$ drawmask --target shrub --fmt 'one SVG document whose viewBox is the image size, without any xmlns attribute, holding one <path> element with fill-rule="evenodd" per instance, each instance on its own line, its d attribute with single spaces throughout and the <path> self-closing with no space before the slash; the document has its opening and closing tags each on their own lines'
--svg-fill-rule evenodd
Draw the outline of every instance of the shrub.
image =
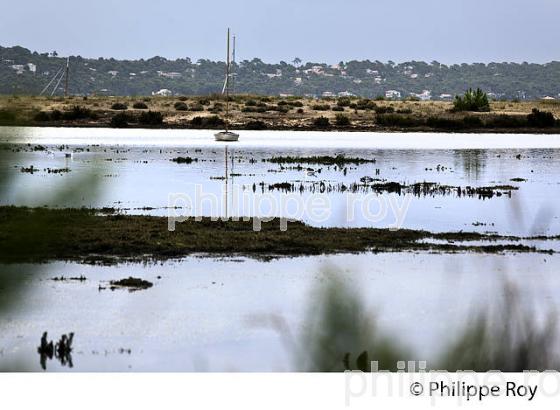
<svg viewBox="0 0 560 410">
<path fill-rule="evenodd" d="M 533 108 L 532 113 L 527 116 L 528 124 L 533 127 L 538 127 L 542 128 L 549 127 L 554 127 L 556 124 L 555 118 L 551 112 L 541 111 L 540 112 L 537 108 Z"/>
<path fill-rule="evenodd" d="M 204 124 L 208 126 L 221 126 L 225 125 L 225 123 L 223 119 L 217 116 L 208 116 L 210 117 L 205 117 L 205 119 Z"/>
<path fill-rule="evenodd" d="M 434 117 L 429 117 L 427 120 L 427 124 L 429 127 L 445 129 L 453 130 L 454 129 L 461 129 L 464 125 L 464 121 L 455 119 L 448 118 Z"/>
<path fill-rule="evenodd" d="M 176 102 L 174 105 L 175 110 L 180 111 L 188 111 L 189 108 L 185 102 L 179 101 L 180 102 Z"/>
<path fill-rule="evenodd" d="M 97 115 L 90 110 L 86 108 L 79 106 L 75 106 L 69 111 L 65 111 L 61 113 L 61 119 L 69 121 L 73 120 L 86 119 L 93 119 L 93 120 L 97 119 Z M 55 120 L 54 117 L 54 110 L 51 119 Z"/>
<path fill-rule="evenodd" d="M 63 116 L 61 111 L 54 109 L 50 114 L 51 120 L 54 121 L 59 121 L 61 120 Z"/>
<path fill-rule="evenodd" d="M 516 116 L 503 114 L 488 119 L 485 124 L 485 127 L 492 128 L 519 128 L 528 126 L 528 118 L 523 116 Z"/>
<path fill-rule="evenodd" d="M 225 126 L 225 124 L 224 120 L 219 117 L 214 115 L 215 116 L 203 117 L 194 117 L 191 121 L 191 125 L 195 127 L 211 127 L 209 128 Z"/>
<path fill-rule="evenodd" d="M 316 104 L 312 106 L 312 109 L 316 111 L 326 111 L 330 109 L 330 105 L 328 104 Z"/>
<path fill-rule="evenodd" d="M 202 98 L 198 99 L 198 101 L 199 104 L 204 106 L 205 105 L 210 105 L 210 100 L 206 98 Z"/>
<path fill-rule="evenodd" d="M 467 116 L 463 118 L 463 122 L 465 126 L 465 127 L 474 128 L 480 128 L 484 126 L 483 122 L 481 118 L 477 116 Z"/>
<path fill-rule="evenodd" d="M 163 123 L 163 115 L 159 112 L 153 111 L 150 111 L 146 112 L 142 112 L 139 117 L 138 122 L 143 125 L 155 126 L 164 124 Z"/>
<path fill-rule="evenodd" d="M 263 113 L 267 111 L 267 107 L 243 107 L 241 110 L 242 112 L 247 113 Z"/>
<path fill-rule="evenodd" d="M 245 102 L 245 106 L 250 107 L 252 107 L 257 105 L 257 102 L 254 100 L 252 99 L 250 99 Z"/>
<path fill-rule="evenodd" d="M 263 130 L 267 129 L 267 125 L 262 121 L 258 120 L 253 120 L 255 121 L 251 121 L 246 124 L 246 129 L 249 130 Z"/>
<path fill-rule="evenodd" d="M 188 99 L 188 98 L 184 96 L 182 96 L 177 99 L 182 102 L 189 100 Z"/>
<path fill-rule="evenodd" d="M 336 105 L 338 106 L 332 106 L 332 111 L 338 112 L 342 112 L 344 111 L 344 107 Z"/>
<path fill-rule="evenodd" d="M 322 128 L 327 128 L 330 126 L 330 122 L 328 118 L 321 116 L 322 117 L 315 118 L 313 122 L 313 124 L 315 127 Z"/>
<path fill-rule="evenodd" d="M 198 127 L 202 126 L 203 122 L 203 118 L 199 116 L 195 117 L 190 121 L 191 126 Z"/>
<path fill-rule="evenodd" d="M 127 110 L 128 108 L 128 106 L 126 104 L 117 102 L 117 103 L 112 104 L 111 107 L 112 110 Z"/>
<path fill-rule="evenodd" d="M 148 109 L 148 107 L 146 103 L 142 102 L 136 102 L 133 104 L 133 108 L 136 109 Z"/>
<path fill-rule="evenodd" d="M 385 96 L 379 95 L 380 96 L 376 96 L 375 99 L 377 101 L 384 101 L 386 99 Z"/>
<path fill-rule="evenodd" d="M 131 120 L 130 116 L 126 113 L 122 112 L 124 113 L 119 113 L 112 117 L 110 124 L 111 127 L 116 128 L 125 128 L 129 126 L 129 121 Z"/>
<path fill-rule="evenodd" d="M 394 108 L 390 106 L 380 106 L 374 108 L 376 114 L 390 114 L 395 112 Z"/>
<path fill-rule="evenodd" d="M 286 105 L 279 105 L 275 107 L 273 107 L 273 110 L 277 111 L 284 114 L 289 112 L 291 108 Z"/>
<path fill-rule="evenodd" d="M 303 103 L 300 101 L 296 100 L 294 101 L 288 101 L 287 104 L 292 107 L 303 107 Z"/>
<path fill-rule="evenodd" d="M 342 97 L 337 100 L 337 105 L 340 107 L 346 107 L 350 106 L 351 102 L 350 98 L 346 97 Z"/>
<path fill-rule="evenodd" d="M 423 119 L 403 115 L 393 114 L 385 114 L 383 115 L 378 115 L 376 118 L 376 123 L 379 125 L 391 127 L 415 127 L 424 125 Z"/>
<path fill-rule="evenodd" d="M 200 103 L 199 104 L 195 104 L 190 107 L 190 111 L 195 112 L 205 111 L 204 110 L 204 105 Z"/>
<path fill-rule="evenodd" d="M 212 113 L 218 113 L 223 111 L 222 105 L 220 103 L 216 103 L 213 107 L 208 108 L 208 111 Z"/>
<path fill-rule="evenodd" d="M 297 111 L 298 114 L 302 114 L 304 113 L 304 109 L 302 108 L 298 108 Z"/>
<path fill-rule="evenodd" d="M 412 114 L 412 109 L 408 108 L 404 108 L 402 109 L 398 109 L 396 112 L 399 114 Z"/>
<path fill-rule="evenodd" d="M 490 109 L 488 98 L 486 93 L 484 93 L 479 87 L 475 92 L 471 89 L 466 91 L 463 97 L 459 96 L 455 96 L 453 111 L 458 111 L 488 112 Z"/>
<path fill-rule="evenodd" d="M 339 126 L 349 126 L 351 123 L 350 118 L 343 114 L 337 114 L 336 117 L 336 125 Z"/>
<path fill-rule="evenodd" d="M 51 117 L 49 113 L 44 111 L 41 111 L 34 116 L 34 120 L 38 122 L 42 122 L 51 121 Z"/>
<path fill-rule="evenodd" d="M 374 110 L 377 106 L 374 102 L 368 99 L 360 99 L 356 104 L 356 109 L 361 110 Z"/>
<path fill-rule="evenodd" d="M 14 112 L 6 110 L 0 110 L 0 124 L 12 124 L 16 119 L 16 115 Z"/>
</svg>

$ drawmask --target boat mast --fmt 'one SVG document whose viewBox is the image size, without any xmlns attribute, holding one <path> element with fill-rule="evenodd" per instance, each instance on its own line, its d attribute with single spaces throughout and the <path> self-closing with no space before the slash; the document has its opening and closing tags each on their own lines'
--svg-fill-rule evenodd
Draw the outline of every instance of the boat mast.
<svg viewBox="0 0 560 410">
<path fill-rule="evenodd" d="M 226 114 L 225 129 L 227 133 L 229 131 L 228 127 L 229 113 L 229 97 L 230 75 L 230 28 L 228 28 L 227 33 L 227 47 L 226 70 Z"/>
<path fill-rule="evenodd" d="M 233 35 L 233 40 L 232 59 L 231 75 L 232 85 L 232 93 L 235 93 L 235 79 L 236 75 L 235 72 L 236 52 L 236 37 L 237 36 Z"/>
</svg>

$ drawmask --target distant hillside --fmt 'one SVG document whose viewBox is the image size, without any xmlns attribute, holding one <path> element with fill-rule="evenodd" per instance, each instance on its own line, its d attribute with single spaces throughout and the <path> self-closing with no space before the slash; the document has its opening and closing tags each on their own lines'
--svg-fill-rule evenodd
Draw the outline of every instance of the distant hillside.
<svg viewBox="0 0 560 410">
<path fill-rule="evenodd" d="M 268 95 L 288 94 L 313 96 L 354 95 L 365 97 L 390 96 L 394 98 L 406 98 L 412 96 L 422 99 L 449 99 L 471 87 L 480 87 L 496 99 L 537 99 L 545 97 L 560 98 L 560 62 L 552 62 L 545 64 L 507 63 L 445 65 L 435 61 L 428 63 L 415 61 L 398 64 L 391 62 L 383 63 L 379 61 L 356 61 L 342 62 L 334 66 L 318 63 L 289 63 L 267 64 L 258 59 L 236 63 L 235 92 Z M 81 95 L 149 95 L 163 89 L 171 90 L 172 94 L 203 95 L 220 92 L 224 81 L 225 63 L 206 60 L 193 62 L 189 59 L 168 60 L 158 56 L 147 60 L 88 59 L 73 55 L 70 59 L 71 71 L 69 87 L 72 94 Z M 0 48 L 0 94 L 38 94 L 54 75 L 65 63 L 65 58 L 46 53 L 40 54 L 21 47 Z M 56 93 L 62 93 L 62 83 Z"/>
</svg>

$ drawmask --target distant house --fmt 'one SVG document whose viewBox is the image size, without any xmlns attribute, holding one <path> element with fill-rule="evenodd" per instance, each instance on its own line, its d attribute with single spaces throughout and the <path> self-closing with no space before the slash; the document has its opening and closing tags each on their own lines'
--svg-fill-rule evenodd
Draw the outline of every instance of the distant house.
<svg viewBox="0 0 560 410">
<path fill-rule="evenodd" d="M 119 72 L 115 70 L 111 70 L 106 73 L 110 74 L 112 77 L 116 77 L 117 76 Z"/>
<path fill-rule="evenodd" d="M 316 65 L 309 69 L 304 70 L 304 73 L 309 74 L 315 74 L 320 75 L 324 73 L 323 67 L 321 66 Z"/>
<path fill-rule="evenodd" d="M 11 68 L 16 71 L 17 74 L 19 75 L 23 74 L 25 65 L 11 65 Z"/>
<path fill-rule="evenodd" d="M 451 94 L 443 93 L 445 94 L 440 94 L 439 99 L 441 100 L 448 101 L 453 100 L 453 95 Z"/>
<path fill-rule="evenodd" d="M 332 92 L 328 91 L 322 93 L 322 97 L 333 97 L 336 95 Z"/>
<path fill-rule="evenodd" d="M 172 96 L 173 94 L 173 92 L 171 90 L 167 89 L 160 89 L 159 91 L 155 92 L 156 91 L 152 92 L 153 97 L 154 96 Z"/>
<path fill-rule="evenodd" d="M 178 72 L 169 72 L 157 71 L 157 74 L 161 77 L 172 79 L 177 79 L 182 77 L 182 74 Z"/>
<path fill-rule="evenodd" d="M 388 99 L 400 99 L 401 97 L 401 92 L 396 90 L 389 90 L 385 92 L 385 97 Z"/>
<path fill-rule="evenodd" d="M 28 63 L 27 66 L 28 70 L 33 73 L 36 73 L 37 70 L 37 66 L 36 65 L 32 63 Z"/>
<path fill-rule="evenodd" d="M 424 90 L 420 93 L 411 93 L 409 94 L 413 97 L 415 97 L 422 101 L 427 101 L 431 100 L 432 96 L 431 95 L 431 91 L 429 90 Z"/>
<path fill-rule="evenodd" d="M 338 92 L 338 97 L 353 97 L 356 95 L 348 91 Z"/>
<path fill-rule="evenodd" d="M 555 100 L 555 98 L 550 96 L 546 96 L 541 99 L 543 100 Z"/>
</svg>

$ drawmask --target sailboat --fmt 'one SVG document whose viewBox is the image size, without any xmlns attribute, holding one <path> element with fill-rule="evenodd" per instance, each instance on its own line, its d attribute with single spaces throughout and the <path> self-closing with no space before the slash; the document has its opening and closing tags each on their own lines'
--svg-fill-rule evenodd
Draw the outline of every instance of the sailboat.
<svg viewBox="0 0 560 410">
<path fill-rule="evenodd" d="M 224 88 L 225 92 L 226 100 L 226 110 L 225 127 L 225 131 L 222 131 L 215 134 L 216 141 L 225 141 L 227 142 L 238 141 L 240 135 L 229 130 L 229 101 L 231 73 L 231 67 L 230 44 L 230 30 L 228 27 L 227 36 L 227 48 L 226 71 L 226 75 Z"/>
</svg>

